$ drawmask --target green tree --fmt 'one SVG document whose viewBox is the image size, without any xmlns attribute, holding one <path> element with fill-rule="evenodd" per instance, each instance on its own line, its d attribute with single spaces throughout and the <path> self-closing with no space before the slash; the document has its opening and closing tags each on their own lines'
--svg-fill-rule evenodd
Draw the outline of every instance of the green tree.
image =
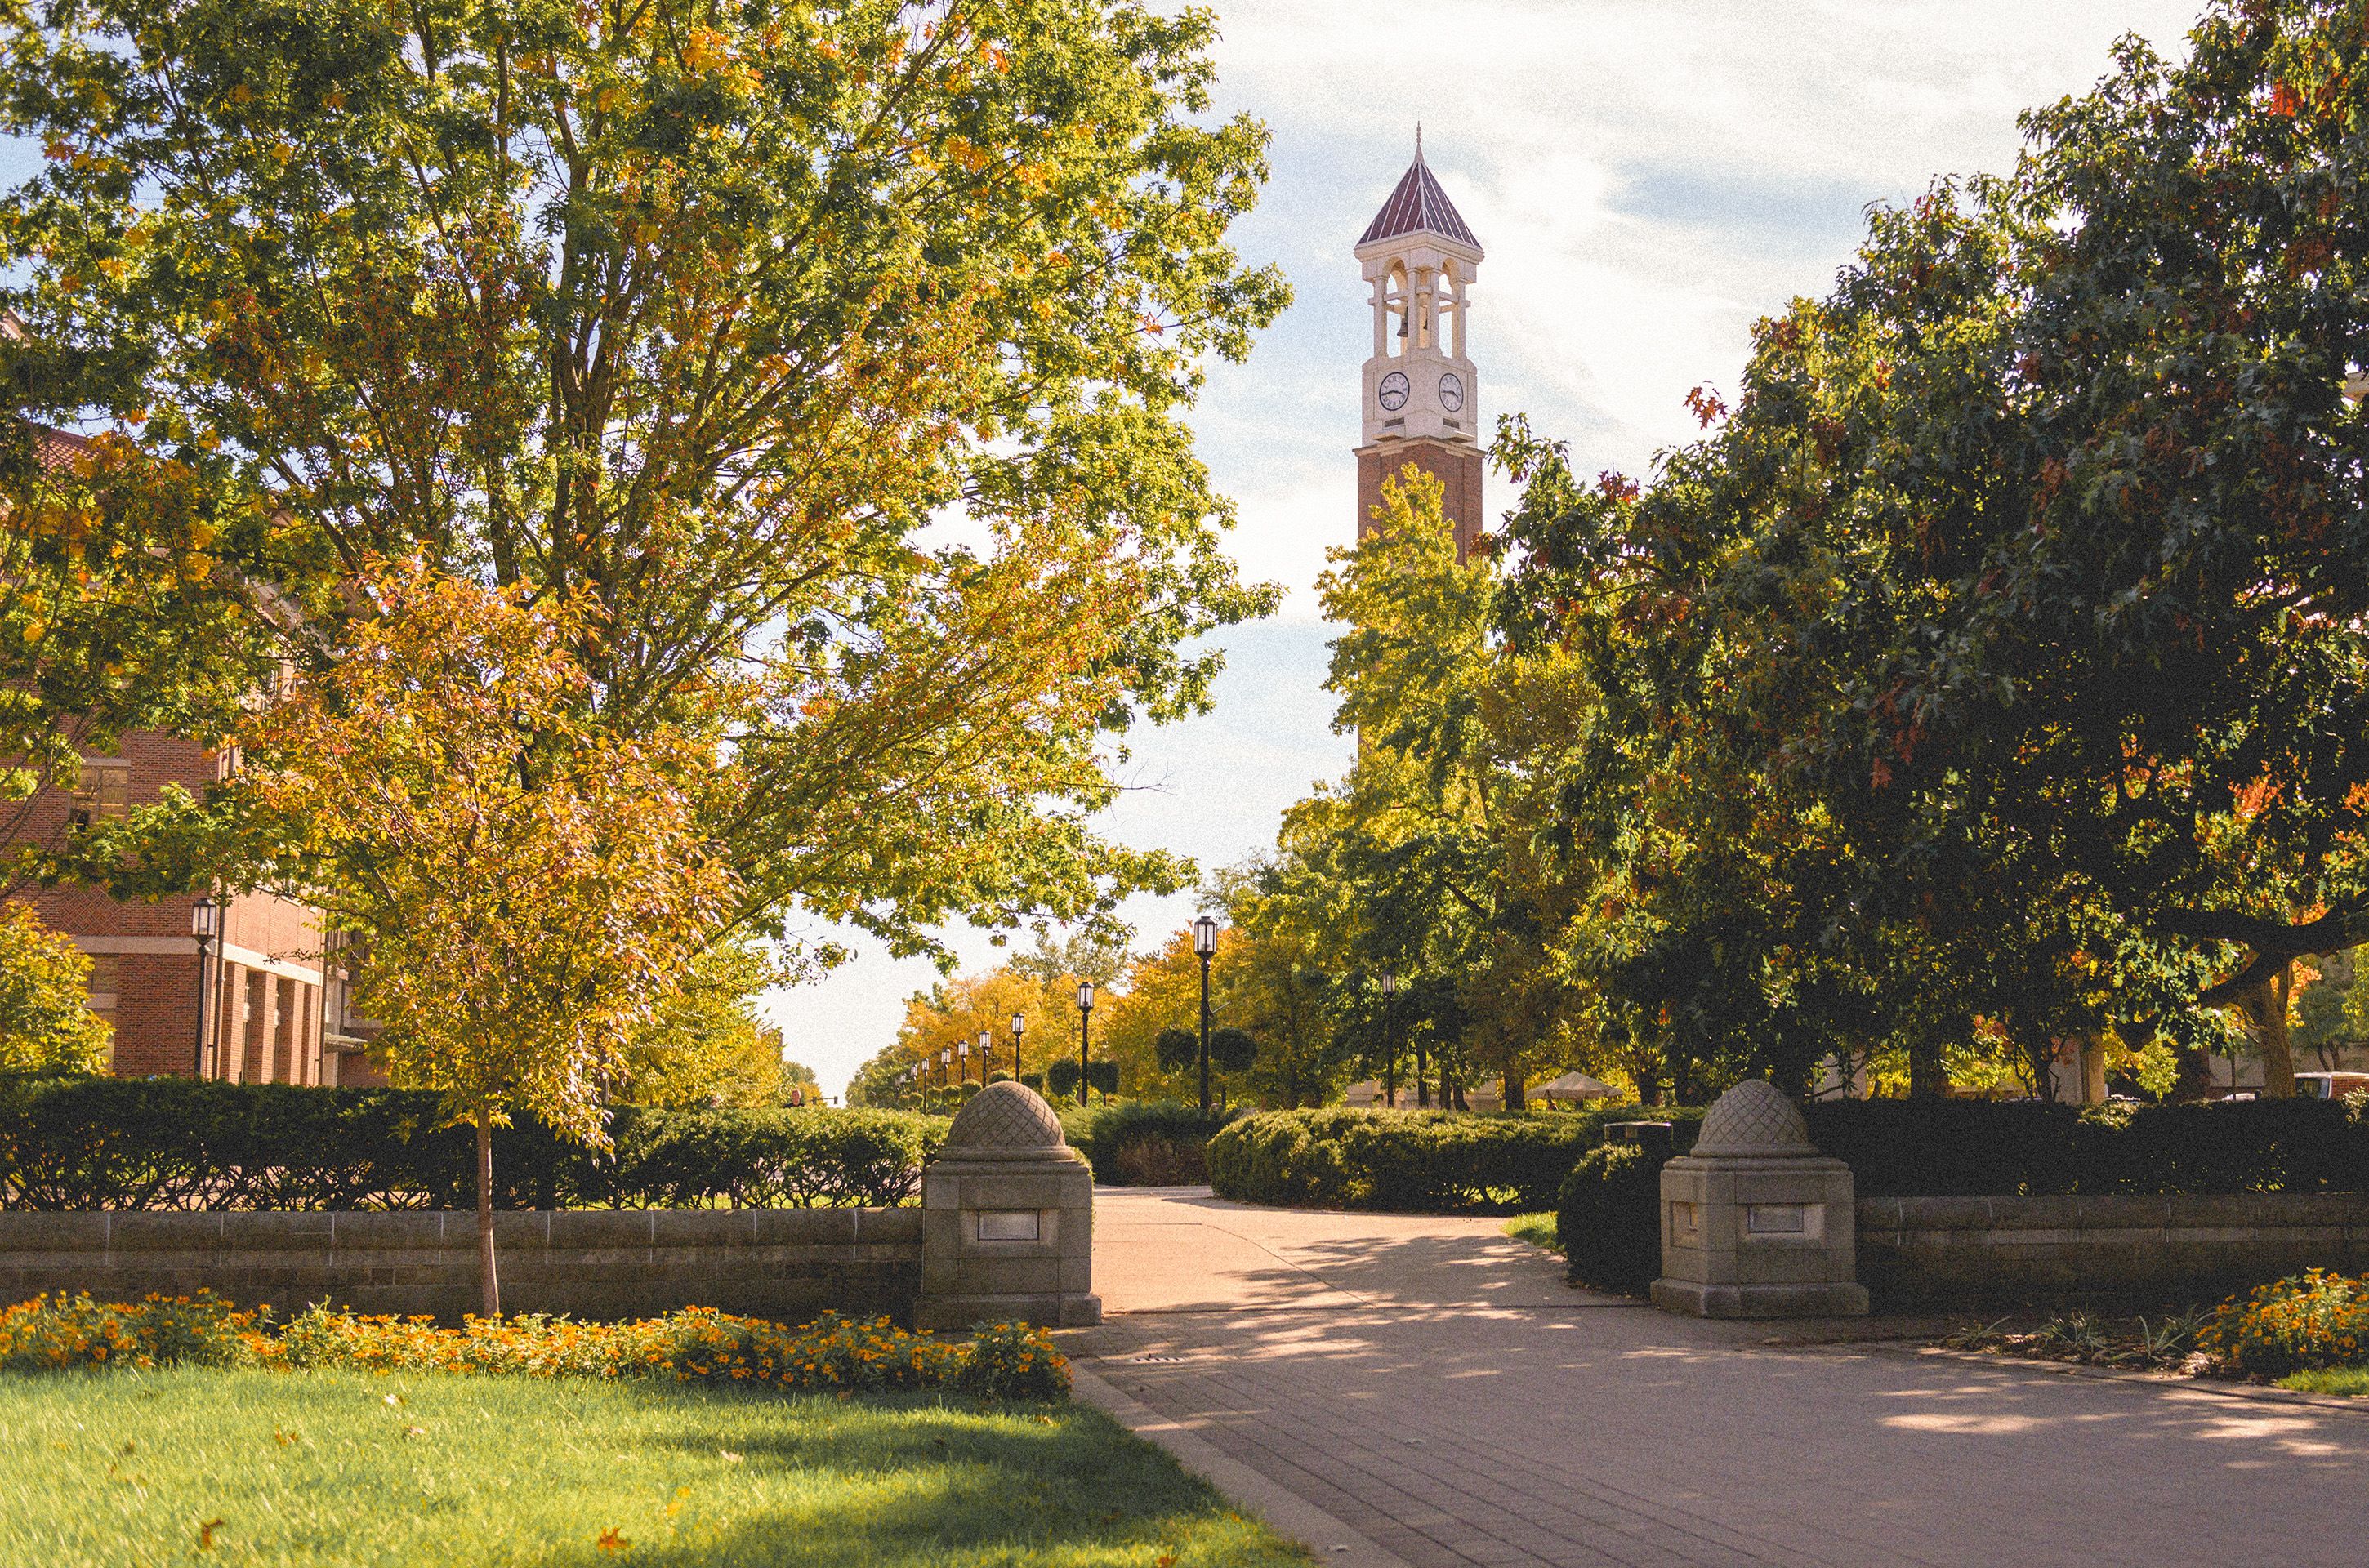
<svg viewBox="0 0 2369 1568">
<path fill-rule="evenodd" d="M 68 937 L 45 926 L 29 904 L 0 900 L 0 1072 L 94 1072 L 105 1070 L 111 1044 L 110 1028 L 88 1006 L 89 961 Z"/>
<path fill-rule="evenodd" d="M 633 1104 L 658 1105 L 707 1104 L 759 1105 L 775 1103 L 795 1083 L 814 1084 L 813 1073 L 783 1061 L 779 1032 L 763 1024 L 754 1009 L 759 995 L 777 977 L 760 944 L 733 934 L 699 954 L 682 978 L 681 988 L 656 1013 L 650 1025 L 625 1048 L 619 1097 Z"/>
<path fill-rule="evenodd" d="M 1940 184 L 1908 208 L 1875 213 L 1864 250 L 1830 295 L 1763 323 L 1734 404 L 1697 395 L 1710 437 L 1670 455 L 1643 494 L 1618 479 L 1591 495 L 1551 450 L 1509 430 L 1500 454 L 1546 486 L 1516 526 L 1519 603 L 1539 632 L 1582 648 L 1610 708 L 1596 760 L 1566 780 L 1566 823 L 1615 873 L 1610 907 L 1633 924 L 1599 966 L 1631 1020 L 1722 1076 L 1766 1066 L 1801 1082 L 1832 1044 L 1909 1053 L 1912 1082 L 1933 1089 L 1946 1046 L 1997 1030 L 2038 1089 L 2055 1049 L 2104 1035 L 2186 1042 L 2192 1076 L 2222 1005 L 2244 1005 L 2279 1093 L 2292 1087 L 2286 1025 L 2294 961 L 2369 933 L 2362 837 L 2369 752 L 2350 741 L 2369 692 L 2362 416 L 2344 393 L 2369 344 L 2352 97 L 2364 46 L 2352 5 L 2274 0 L 2209 9 L 2177 67 L 2128 42 L 2099 89 L 2026 117 L 2030 146 L 2012 178 Z"/>
<path fill-rule="evenodd" d="M 351 624 L 338 657 L 289 681 L 239 728 L 244 764 L 229 796 L 249 823 L 248 842 L 269 846 L 242 879 L 314 904 L 368 956 L 357 975 L 357 1001 L 387 1029 L 372 1049 L 397 1086 L 439 1092 L 448 1116 L 475 1127 L 482 1306 L 488 1318 L 500 1312 L 493 1228 L 491 1128 L 523 1112 L 586 1143 L 603 1140 L 606 1101 L 731 910 L 732 879 L 701 829 L 701 795 L 715 785 L 708 750 L 692 737 L 651 735 L 628 748 L 574 722 L 589 679 L 568 653 L 583 634 L 568 608 L 540 610 L 513 596 L 417 569 L 376 578 L 368 590 L 381 613 Z"/>
<path fill-rule="evenodd" d="M 214 738 L 278 659 L 315 671 L 341 647 L 351 576 L 375 558 L 411 559 L 548 604 L 578 604 L 579 716 L 625 749 L 681 728 L 714 742 L 738 783 L 702 800 L 704 831 L 728 852 L 741 921 L 781 937 L 794 910 L 869 930 L 900 952 L 933 950 L 944 921 L 1087 916 L 1134 888 L 1180 886 L 1183 862 L 1103 841 L 1086 824 L 1114 791 L 1104 763 L 1115 731 L 1200 706 L 1216 662 L 1187 641 L 1273 602 L 1239 581 L 1219 542 L 1231 508 L 1210 489 L 1184 422 L 1207 354 L 1239 356 L 1287 297 L 1276 274 L 1243 268 L 1223 236 L 1265 177 L 1263 130 L 1210 113 L 1212 17 L 1116 0 L 918 0 L 821 11 L 800 6 L 425 5 L 0 3 L 0 128 L 47 148 L 47 166 L 11 193 L 0 238 L 0 300 L 23 321 L 0 351 L 17 416 L 0 497 L 38 532 L 41 589 L 88 596 L 64 610 L 10 588 L 16 631 L 42 623 L 36 711 L 6 741 L 116 683 L 171 675 L 212 681 L 185 703 L 126 715 Z M 25 460 L 31 421 L 97 430 L 93 461 L 51 468 Z M 184 671 L 159 655 L 182 625 L 203 625 L 233 668 Z M 115 876 L 113 856 L 47 867 Z"/>
</svg>

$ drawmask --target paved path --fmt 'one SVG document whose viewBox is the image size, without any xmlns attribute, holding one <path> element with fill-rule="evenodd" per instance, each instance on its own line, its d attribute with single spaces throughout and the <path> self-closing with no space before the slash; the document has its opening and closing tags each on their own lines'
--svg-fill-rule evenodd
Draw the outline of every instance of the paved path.
<svg viewBox="0 0 2369 1568">
<path fill-rule="evenodd" d="M 2181 1383 L 2109 1379 L 1920 1353 L 1896 1344 L 1804 1344 L 1798 1329 L 1697 1322 L 1562 1286 L 1555 1262 L 1482 1220 L 1273 1211 L 1216 1202 L 1204 1189 L 1101 1190 L 1097 1192 L 1095 1280 L 1111 1317 L 1103 1328 L 1063 1337 L 1071 1353 L 1126 1394 L 1419 1568 L 1487 1564 L 1917 1564 L 2011 1568 L 2106 1564 L 2360 1568 L 2369 1552 L 2369 1413 L 2246 1398 Z"/>
</svg>

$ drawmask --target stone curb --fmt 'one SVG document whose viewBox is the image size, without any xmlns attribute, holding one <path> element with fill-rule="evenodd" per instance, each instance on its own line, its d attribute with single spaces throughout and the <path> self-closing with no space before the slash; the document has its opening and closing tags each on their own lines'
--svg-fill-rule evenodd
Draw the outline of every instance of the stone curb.
<svg viewBox="0 0 2369 1568">
<path fill-rule="evenodd" d="M 2217 1397 L 2305 1406 L 2343 1413 L 2355 1417 L 2369 1417 L 2369 1397 L 2324 1395 L 2210 1378 L 2088 1366 L 2081 1364 L 1929 1345 L 1918 1346 L 1894 1343 L 1852 1346 L 1828 1345 L 1798 1347 L 1837 1350 L 1850 1348 L 1883 1350 L 1904 1356 L 1953 1359 L 1996 1368 L 2020 1368 L 2075 1377 L 2143 1384 L 2161 1391 L 2179 1390 Z"/>
<path fill-rule="evenodd" d="M 1159 1414 L 1072 1359 L 1073 1396 L 1165 1451 L 1183 1467 L 1266 1522 L 1278 1532 L 1309 1546 L 1317 1563 L 1338 1568 L 1412 1568 L 1405 1560 L 1379 1547 L 1331 1515 L 1249 1466 L 1226 1454 L 1188 1426 Z"/>
</svg>

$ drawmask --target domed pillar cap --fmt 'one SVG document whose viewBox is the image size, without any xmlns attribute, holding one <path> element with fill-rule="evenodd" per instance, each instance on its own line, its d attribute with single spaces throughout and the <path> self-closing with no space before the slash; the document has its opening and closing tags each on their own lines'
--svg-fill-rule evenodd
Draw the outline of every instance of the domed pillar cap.
<svg viewBox="0 0 2369 1568">
<path fill-rule="evenodd" d="M 1069 1160 L 1071 1156 L 1058 1117 L 1043 1098 L 1024 1083 L 1007 1081 L 991 1083 L 972 1097 L 955 1116 L 941 1156 L 952 1160 L 1024 1161 Z"/>
<path fill-rule="evenodd" d="M 1707 1114 L 1691 1153 L 1697 1159 L 1727 1157 L 1765 1158 L 1815 1154 L 1802 1111 L 1780 1091 L 1763 1078 L 1742 1081 L 1721 1096 Z"/>
</svg>

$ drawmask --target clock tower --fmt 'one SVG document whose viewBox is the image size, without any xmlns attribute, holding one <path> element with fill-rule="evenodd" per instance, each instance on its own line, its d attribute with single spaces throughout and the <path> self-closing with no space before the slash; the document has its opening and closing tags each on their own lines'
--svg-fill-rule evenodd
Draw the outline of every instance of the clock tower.
<svg viewBox="0 0 2369 1568">
<path fill-rule="evenodd" d="M 1368 532 L 1384 480 L 1412 462 L 1442 483 L 1444 510 L 1453 525 L 1460 556 L 1469 551 L 1482 524 L 1482 495 L 1484 460 L 1480 441 L 1477 372 L 1466 351 L 1469 289 L 1484 252 L 1425 164 L 1418 133 L 1415 158 L 1354 248 L 1372 293 L 1373 347 L 1362 377 L 1362 441 L 1356 453 L 1358 464 L 1358 532 Z"/>
</svg>

